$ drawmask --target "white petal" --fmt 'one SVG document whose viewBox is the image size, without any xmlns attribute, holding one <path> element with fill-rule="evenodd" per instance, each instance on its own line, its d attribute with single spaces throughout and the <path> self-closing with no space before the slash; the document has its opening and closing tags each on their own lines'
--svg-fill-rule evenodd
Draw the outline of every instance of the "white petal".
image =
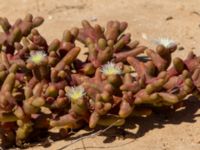
<svg viewBox="0 0 200 150">
<path fill-rule="evenodd" d="M 122 74 L 122 70 L 113 63 L 112 62 L 108 62 L 108 63 L 102 66 L 101 71 L 104 75 L 121 74 Z"/>
</svg>

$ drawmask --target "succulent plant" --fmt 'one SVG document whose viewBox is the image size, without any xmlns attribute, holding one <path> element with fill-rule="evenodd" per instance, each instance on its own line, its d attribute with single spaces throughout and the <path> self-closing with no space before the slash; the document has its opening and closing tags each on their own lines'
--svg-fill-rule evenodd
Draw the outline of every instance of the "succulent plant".
<svg viewBox="0 0 200 150">
<path fill-rule="evenodd" d="M 0 133 L 2 141 L 2 145 L 6 147 L 15 146 L 22 147 L 25 142 L 32 142 L 35 136 L 41 136 L 43 130 L 48 133 L 54 128 L 65 129 L 78 129 L 86 125 L 93 129 L 97 126 L 108 126 L 117 121 L 116 126 L 122 126 L 125 122 L 127 117 L 149 115 L 154 112 L 152 108 L 160 108 L 165 107 L 175 110 L 180 106 L 186 96 L 192 94 L 199 98 L 200 92 L 200 57 L 190 52 L 185 60 L 178 57 L 172 59 L 172 55 L 177 47 L 176 43 L 172 40 L 163 38 L 154 41 L 156 45 L 155 51 L 144 46 L 140 46 L 138 41 L 131 41 L 131 33 L 124 33 L 128 25 L 126 22 L 110 21 L 107 24 L 106 29 L 99 25 L 92 26 L 88 21 L 82 21 L 82 28 L 74 28 L 64 31 L 62 40 L 56 39 L 49 44 L 41 34 L 35 28 L 43 23 L 43 17 L 34 17 L 29 14 L 23 19 L 17 19 L 14 25 L 11 25 L 6 18 L 0 18 L 0 23 L 4 32 L 0 33 Z M 87 50 L 85 60 L 79 59 L 79 54 L 82 49 L 76 46 L 76 39 L 84 44 Z"/>
</svg>

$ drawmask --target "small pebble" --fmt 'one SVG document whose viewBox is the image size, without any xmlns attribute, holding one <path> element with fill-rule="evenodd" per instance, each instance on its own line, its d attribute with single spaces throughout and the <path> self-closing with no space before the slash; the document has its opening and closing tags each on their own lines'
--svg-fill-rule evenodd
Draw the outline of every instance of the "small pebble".
<svg viewBox="0 0 200 150">
<path fill-rule="evenodd" d="M 194 39 L 194 37 L 192 36 L 190 36 L 189 39 Z"/>
<path fill-rule="evenodd" d="M 94 22 L 97 21 L 97 17 L 96 16 L 92 16 L 94 17 L 91 17 L 90 21 Z"/>
<path fill-rule="evenodd" d="M 196 11 L 192 11 L 191 14 L 196 14 L 194 15 L 200 16 L 200 13 Z"/>
<path fill-rule="evenodd" d="M 52 20 L 53 18 L 50 14 L 48 17 L 49 20 Z"/>
<path fill-rule="evenodd" d="M 172 16 L 169 16 L 164 20 L 169 21 L 167 20 L 172 20 L 174 18 Z"/>
<path fill-rule="evenodd" d="M 142 33 L 142 38 L 146 40 L 148 40 L 148 35 L 147 37 L 146 33 Z"/>
<path fill-rule="evenodd" d="M 180 50 L 184 50 L 184 48 L 185 47 L 181 46 L 177 49 Z"/>
</svg>

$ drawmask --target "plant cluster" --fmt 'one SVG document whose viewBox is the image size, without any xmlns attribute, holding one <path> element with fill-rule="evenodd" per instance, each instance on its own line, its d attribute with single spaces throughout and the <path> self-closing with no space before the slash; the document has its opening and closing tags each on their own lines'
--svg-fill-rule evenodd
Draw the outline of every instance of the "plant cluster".
<svg viewBox="0 0 200 150">
<path fill-rule="evenodd" d="M 5 18 L 0 18 L 0 24 L 3 30 L 0 34 L 0 137 L 3 145 L 10 146 L 16 145 L 21 146 L 26 142 L 30 141 L 45 131 L 48 133 L 52 128 L 69 129 L 78 129 L 88 124 L 89 128 L 94 128 L 98 125 L 103 126 L 108 126 L 116 122 L 115 126 L 122 126 L 125 122 L 127 117 L 149 115 L 151 114 L 153 108 L 158 108 L 166 107 L 173 110 L 180 108 L 185 97 L 192 94 L 198 97 L 200 88 L 200 57 L 191 52 L 184 60 L 178 57 L 172 59 L 172 54 L 177 48 L 176 43 L 168 39 L 162 39 L 157 41 L 155 50 L 140 45 L 138 41 L 131 41 L 131 33 L 125 33 L 127 26 L 127 22 L 109 21 L 105 28 L 99 25 L 92 26 L 88 21 L 82 21 L 82 27 L 64 31 L 62 39 L 56 39 L 49 43 L 45 39 L 35 28 L 39 26 L 44 22 L 42 17 L 34 17 L 29 14 L 23 19 L 17 19 L 13 25 Z M 87 49 L 85 53 L 86 58 L 83 60 L 78 57 L 81 50 L 77 45 L 77 41 L 81 42 Z"/>
</svg>

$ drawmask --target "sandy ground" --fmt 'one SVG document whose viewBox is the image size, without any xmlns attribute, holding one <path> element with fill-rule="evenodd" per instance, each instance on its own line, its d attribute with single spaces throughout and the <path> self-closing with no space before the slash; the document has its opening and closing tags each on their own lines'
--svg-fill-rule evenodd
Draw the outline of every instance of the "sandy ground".
<svg viewBox="0 0 200 150">
<path fill-rule="evenodd" d="M 127 21 L 129 24 L 128 32 L 132 32 L 132 38 L 141 41 L 141 43 L 154 48 L 152 44 L 144 40 L 141 35 L 144 33 L 152 38 L 168 37 L 174 40 L 182 46 L 183 46 L 184 50 L 177 50 L 176 55 L 184 57 L 188 51 L 192 50 L 200 54 L 200 1 L 196 0 L 153 0 L 155 1 L 147 0 L 55 0 L 0 0 L 0 16 L 8 17 L 8 19 L 12 22 L 18 17 L 22 17 L 27 13 L 43 16 L 46 20 L 43 25 L 39 29 L 44 36 L 50 41 L 56 38 L 61 38 L 63 30 L 75 26 L 80 26 L 80 21 L 86 19 L 94 23 L 98 23 L 105 25 L 108 20 L 114 20 Z M 200 112 L 199 108 L 200 102 L 190 99 L 186 104 L 188 108 L 184 108 L 175 114 L 169 115 L 153 115 L 147 118 L 133 118 L 127 122 L 129 122 L 123 134 L 125 134 L 125 139 L 118 139 L 123 132 L 114 129 L 110 130 L 104 135 L 84 140 L 65 148 L 66 150 L 91 149 L 103 149 L 122 150 L 120 149 L 133 150 L 135 149 L 140 150 L 200 150 L 200 132 L 199 128 L 200 120 L 199 116 Z M 30 149 L 38 150 L 43 149 L 55 150 L 70 143 L 75 138 L 69 138 L 65 140 L 56 142 L 45 148 L 40 145 Z M 85 131 L 80 131 L 80 133 L 85 133 Z"/>
</svg>

